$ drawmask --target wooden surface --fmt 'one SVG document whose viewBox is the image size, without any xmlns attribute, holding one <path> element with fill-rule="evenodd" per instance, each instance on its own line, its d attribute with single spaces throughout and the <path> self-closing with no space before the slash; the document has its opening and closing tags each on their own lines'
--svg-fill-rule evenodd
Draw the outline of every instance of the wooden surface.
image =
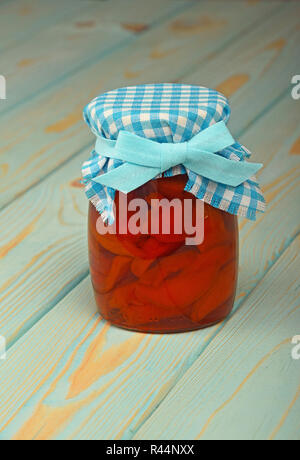
<svg viewBox="0 0 300 460">
<path fill-rule="evenodd" d="M 291 98 L 291 77 L 299 73 L 300 5 L 295 2 L 266 1 L 136 0 L 38 0 L 8 0 L 0 2 L 0 71 L 7 79 L 7 100 L 0 100 L 0 229 L 0 333 L 7 341 L 7 360 L 0 360 L 0 439 L 300 439 L 300 360 L 292 360 L 292 338 L 300 333 L 299 280 L 300 102 Z M 98 93 L 121 85 L 150 82 L 174 81 L 205 85 L 219 89 L 229 97 L 232 105 L 231 129 L 254 153 L 253 160 L 265 163 L 260 178 L 268 203 L 267 213 L 254 222 L 240 220 L 241 248 L 239 287 L 233 315 L 218 326 L 192 333 L 161 336 L 132 333 L 109 326 L 97 313 L 89 278 L 86 239 L 87 201 L 79 182 L 81 163 L 89 154 L 93 140 L 82 120 L 82 107 Z"/>
</svg>

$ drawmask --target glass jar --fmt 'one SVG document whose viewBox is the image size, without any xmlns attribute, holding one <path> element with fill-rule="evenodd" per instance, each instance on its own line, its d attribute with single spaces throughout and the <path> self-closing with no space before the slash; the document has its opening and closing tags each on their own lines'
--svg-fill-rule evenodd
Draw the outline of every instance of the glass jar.
<svg viewBox="0 0 300 460">
<path fill-rule="evenodd" d="M 181 235 L 174 231 L 176 215 L 170 213 L 170 234 L 164 234 L 159 223 L 160 232 L 154 234 L 150 231 L 133 234 L 128 229 L 120 231 L 119 221 L 119 191 L 115 200 L 116 206 L 116 221 L 115 234 L 100 234 L 97 228 L 99 213 L 91 203 L 89 210 L 89 253 L 91 277 L 97 304 L 102 316 L 111 323 L 116 326 L 136 331 L 152 333 L 171 333 L 195 330 L 212 325 L 224 319 L 232 310 L 235 297 L 238 271 L 238 232 L 237 217 L 204 203 L 204 240 L 200 245 L 186 245 L 186 235 L 183 228 Z M 149 216 L 153 213 L 151 198 L 166 199 L 192 200 L 193 212 L 196 208 L 196 197 L 183 190 L 188 178 L 184 175 L 154 180 L 127 195 L 128 204 L 133 198 L 141 198 L 147 202 Z M 127 210 L 128 220 L 132 215 L 132 211 Z"/>
</svg>

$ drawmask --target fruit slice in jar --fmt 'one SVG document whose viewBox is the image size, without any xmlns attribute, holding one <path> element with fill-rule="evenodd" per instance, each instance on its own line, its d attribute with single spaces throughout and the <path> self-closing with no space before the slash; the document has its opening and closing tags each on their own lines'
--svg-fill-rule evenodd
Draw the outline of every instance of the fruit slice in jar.
<svg viewBox="0 0 300 460">
<path fill-rule="evenodd" d="M 179 248 L 182 244 L 182 242 L 170 242 L 170 243 L 158 241 L 155 236 L 141 235 L 142 236 L 134 235 L 118 235 L 118 239 L 122 245 L 131 256 L 143 259 L 153 259 L 171 254 L 173 252 Z"/>
<path fill-rule="evenodd" d="M 135 258 L 132 260 L 131 269 L 132 273 L 138 278 L 142 277 L 147 271 L 155 261 L 155 259 L 147 259 Z"/>
<path fill-rule="evenodd" d="M 194 250 L 190 249 L 183 249 L 175 254 L 159 259 L 151 268 L 144 272 L 140 278 L 140 283 L 151 286 L 158 286 L 168 277 L 179 272 L 195 261 L 194 257 L 197 257 L 199 253 Z"/>
<path fill-rule="evenodd" d="M 131 263 L 132 259 L 128 257 L 124 256 L 116 256 L 113 260 L 110 269 L 108 273 L 104 274 L 96 270 L 91 265 L 91 270 L 92 280 L 95 287 L 96 285 L 96 290 L 100 293 L 104 293 L 108 292 L 113 289 L 118 282 L 128 273 Z"/>
<path fill-rule="evenodd" d="M 200 252 L 204 252 L 218 245 L 232 242 L 235 235 L 234 229 L 225 224 L 231 219 L 234 223 L 234 217 L 230 216 L 226 213 L 209 205 L 205 205 L 204 211 L 205 215 L 204 222 L 204 239 L 202 244 L 198 246 Z"/>
<path fill-rule="evenodd" d="M 216 278 L 213 283 L 211 288 L 207 294 L 202 297 L 195 302 L 192 307 L 191 318 L 194 322 L 199 322 L 215 310 L 220 307 L 228 300 L 235 295 L 236 284 L 237 262 L 238 261 L 234 260 L 229 263 L 220 270 Z"/>
<path fill-rule="evenodd" d="M 100 226 L 97 225 L 98 220 L 102 219 L 95 207 L 92 204 L 89 209 L 89 244 L 94 251 L 96 243 L 98 244 L 111 254 L 126 256 L 131 256 L 130 252 L 124 247 L 115 234 L 115 230 L 111 226 L 111 233 L 109 233 L 110 226 L 106 228 L 107 232 L 104 234 L 98 231 L 101 226 L 101 230 L 104 228 L 102 222 Z"/>
<path fill-rule="evenodd" d="M 132 254 L 118 237 L 117 235 L 107 234 L 103 235 L 97 234 L 97 240 L 102 247 L 113 254 L 123 256 L 133 257 L 133 255 Z"/>
<path fill-rule="evenodd" d="M 135 294 L 136 286 L 136 281 L 129 281 L 122 285 L 117 287 L 106 296 L 105 301 L 108 305 L 108 309 L 118 309 L 122 310 L 124 308 L 137 301 Z"/>
<path fill-rule="evenodd" d="M 212 283 L 217 270 L 216 266 L 212 265 L 200 274 L 197 272 L 185 272 L 184 270 L 170 278 L 164 279 L 162 283 L 154 288 L 151 286 L 140 283 L 137 284 L 135 294 L 139 301 L 152 305 L 160 306 L 163 308 L 177 308 L 177 314 L 184 308 L 194 302 L 201 296 L 208 291 Z"/>
<path fill-rule="evenodd" d="M 198 273 L 199 278 L 200 277 L 199 273 L 204 272 L 210 266 L 215 266 L 217 269 L 224 265 L 231 259 L 234 257 L 232 250 L 229 246 L 220 246 L 202 254 L 198 250 L 186 248 L 177 253 L 164 258 L 159 259 L 157 263 L 143 274 L 140 279 L 141 283 L 151 286 L 159 286 L 164 280 L 173 275 L 180 273 L 183 271 L 187 273 Z"/>
<path fill-rule="evenodd" d="M 89 237 L 89 258 L 91 267 L 105 275 L 108 274 L 115 256 L 111 253 L 107 251 L 102 247 L 93 239 Z"/>
<path fill-rule="evenodd" d="M 139 222 L 140 232 L 136 234 L 131 233 L 132 229 L 129 222 L 126 235 L 119 233 L 117 236 L 122 245 L 135 257 L 146 259 L 152 259 L 170 254 L 180 247 L 184 242 L 184 236 L 177 237 L 174 240 L 174 235 L 166 234 L 161 240 L 159 234 L 153 233 L 152 235 L 151 230 L 154 228 L 161 233 L 162 227 L 160 214 L 156 217 L 152 209 L 148 209 L 148 213 L 144 216 L 145 222 Z M 156 222 L 153 222 L 155 218 Z"/>
</svg>

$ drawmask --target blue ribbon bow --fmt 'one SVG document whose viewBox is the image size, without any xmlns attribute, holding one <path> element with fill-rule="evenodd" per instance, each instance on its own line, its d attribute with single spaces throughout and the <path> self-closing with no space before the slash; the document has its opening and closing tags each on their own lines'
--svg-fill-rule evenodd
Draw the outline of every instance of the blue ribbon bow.
<svg viewBox="0 0 300 460">
<path fill-rule="evenodd" d="M 95 182 L 125 193 L 129 193 L 174 166 L 181 165 L 199 175 L 216 182 L 235 187 L 243 183 L 254 175 L 264 165 L 242 161 L 234 161 L 215 154 L 236 143 L 223 120 L 202 131 L 187 142 L 177 143 L 159 143 L 125 131 L 120 131 L 117 141 L 114 141 L 100 137 L 97 140 L 95 150 L 99 155 L 123 161 L 123 164 L 112 170 L 93 179 Z"/>
</svg>

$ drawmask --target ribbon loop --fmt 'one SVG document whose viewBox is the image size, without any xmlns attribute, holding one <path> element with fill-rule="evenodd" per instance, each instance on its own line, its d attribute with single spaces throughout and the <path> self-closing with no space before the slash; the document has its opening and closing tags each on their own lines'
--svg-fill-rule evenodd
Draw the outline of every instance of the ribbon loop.
<svg viewBox="0 0 300 460">
<path fill-rule="evenodd" d="M 181 143 L 159 143 L 125 131 L 120 131 L 117 142 L 102 138 L 98 138 L 95 149 L 98 154 L 123 161 L 125 164 L 107 173 L 94 178 L 93 181 L 123 192 L 128 193 L 173 167 L 181 164 L 188 169 L 201 176 L 219 183 L 236 187 L 252 177 L 263 165 L 261 164 L 229 160 L 217 154 L 219 152 L 233 145 L 235 141 L 224 122 L 219 122 L 200 132 L 189 141 Z"/>
</svg>

